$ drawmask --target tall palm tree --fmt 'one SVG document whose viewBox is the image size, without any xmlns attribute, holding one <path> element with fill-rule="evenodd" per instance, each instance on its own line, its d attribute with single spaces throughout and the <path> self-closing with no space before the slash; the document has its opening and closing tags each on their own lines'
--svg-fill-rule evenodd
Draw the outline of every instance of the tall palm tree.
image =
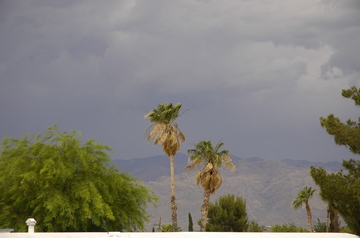
<svg viewBox="0 0 360 238">
<path fill-rule="evenodd" d="M 172 103 L 158 105 L 156 109 L 151 110 L 144 118 L 148 118 L 151 124 L 147 130 L 148 138 L 147 136 L 148 143 L 152 138 L 155 145 L 160 144 L 164 153 L 170 158 L 171 184 L 171 200 L 172 222 L 173 231 L 178 231 L 177 222 L 177 206 L 175 198 L 175 181 L 174 162 L 174 158 L 177 152 L 180 148 L 180 142 L 184 142 L 186 139 L 182 132 L 180 130 L 177 123 L 174 121 L 180 116 L 179 114 L 182 104 L 178 103 L 174 107 Z"/>
<path fill-rule="evenodd" d="M 235 169 L 235 165 L 233 164 L 230 156 L 228 150 L 220 150 L 224 143 L 220 142 L 214 147 L 210 141 L 201 141 L 196 144 L 194 149 L 190 149 L 187 151 L 189 156 L 189 161 L 190 165 L 184 168 L 187 169 L 192 170 L 202 164 L 204 165 L 202 169 L 197 172 L 196 177 L 197 185 L 201 185 L 204 190 L 204 198 L 203 203 L 201 209 L 202 216 L 201 223 L 201 231 L 206 231 L 206 226 L 209 207 L 210 194 L 215 194 L 220 187 L 222 183 L 222 178 L 219 172 L 218 173 L 218 168 L 223 167 L 228 168 Z"/>
<path fill-rule="evenodd" d="M 309 201 L 312 197 L 315 191 L 316 190 L 311 188 L 313 187 L 309 187 L 305 186 L 302 190 L 300 190 L 297 196 L 293 201 L 291 204 L 294 208 L 295 210 L 301 207 L 302 207 L 303 204 L 305 204 L 307 213 L 308 223 L 309 228 L 309 232 L 313 232 L 311 210 L 309 205 Z"/>
</svg>

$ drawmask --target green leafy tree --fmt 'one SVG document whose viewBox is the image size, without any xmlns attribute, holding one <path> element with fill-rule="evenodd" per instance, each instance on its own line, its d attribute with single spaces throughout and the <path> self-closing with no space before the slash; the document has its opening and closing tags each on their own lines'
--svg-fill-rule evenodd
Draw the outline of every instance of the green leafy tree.
<svg viewBox="0 0 360 238">
<path fill-rule="evenodd" d="M 180 130 L 178 124 L 174 121 L 180 116 L 179 114 L 182 104 L 178 103 L 174 107 L 172 103 L 162 104 L 158 105 L 156 109 L 151 110 L 144 118 L 148 118 L 151 124 L 147 131 L 148 135 L 147 139 L 149 142 L 152 138 L 155 146 L 159 143 L 162 147 L 163 152 L 170 158 L 171 185 L 171 198 L 172 226 L 174 231 L 177 231 L 177 205 L 175 197 L 175 177 L 174 158 L 177 152 L 180 148 L 180 143 L 185 141 L 186 139 L 184 135 Z"/>
<path fill-rule="evenodd" d="M 220 197 L 215 203 L 210 203 L 209 211 L 208 216 L 208 222 L 206 227 L 206 231 L 231 232 L 247 232 L 249 227 L 247 214 L 246 209 L 246 202 L 240 197 L 229 194 Z"/>
<path fill-rule="evenodd" d="M 360 154 L 360 119 L 358 122 L 350 120 L 350 119 L 346 121 L 346 123 L 341 122 L 341 120 L 330 113 L 327 118 L 320 117 L 321 125 L 330 135 L 334 136 L 335 143 L 339 145 L 343 145 L 350 149 L 350 151 L 356 154 Z M 356 106 L 360 106 L 360 90 L 355 87 L 350 88 L 352 89 L 344 90 L 342 92 L 342 96 L 346 98 L 350 98 L 354 100 Z"/>
<path fill-rule="evenodd" d="M 260 225 L 259 227 L 259 224 L 255 221 L 253 220 L 249 222 L 248 225 L 248 230 L 246 231 L 251 232 L 262 232 L 264 231 Z"/>
<path fill-rule="evenodd" d="M 359 182 L 360 174 L 360 162 L 353 160 L 348 161 L 343 161 L 343 166 L 348 170 L 329 174 L 322 168 L 311 167 L 311 175 L 315 182 L 321 189 L 320 193 L 324 200 L 328 201 L 331 205 L 343 218 L 349 227 L 355 234 L 360 235 L 360 206 L 359 202 L 360 192 Z M 331 231 L 340 224 L 332 219 L 330 226 Z"/>
<path fill-rule="evenodd" d="M 173 229 L 172 224 L 163 224 L 162 226 L 161 224 L 160 232 L 173 232 Z M 178 231 L 182 231 L 182 228 L 180 227 L 178 227 Z"/>
<path fill-rule="evenodd" d="M 299 192 L 297 196 L 293 201 L 291 205 L 296 209 L 301 208 L 304 203 L 305 205 L 305 206 L 307 214 L 308 224 L 309 228 L 309 232 L 313 232 L 312 223 L 312 217 L 309 201 L 312 197 L 315 191 L 316 190 L 306 186 Z"/>
<path fill-rule="evenodd" d="M 307 232 L 309 231 L 304 228 L 295 226 L 293 223 L 289 223 L 287 224 L 279 225 L 275 225 L 271 227 L 271 231 L 274 232 Z"/>
<path fill-rule="evenodd" d="M 202 169 L 197 172 L 196 177 L 197 184 L 202 186 L 204 191 L 204 197 L 203 204 L 201 208 L 202 218 L 201 231 L 206 231 L 206 225 L 209 207 L 210 199 L 210 195 L 215 193 L 220 187 L 222 183 L 222 178 L 218 170 L 221 167 L 236 169 L 234 165 L 229 154 L 228 150 L 220 150 L 224 143 L 220 142 L 214 147 L 210 141 L 201 141 L 196 144 L 194 149 L 188 149 L 189 159 L 190 165 L 185 168 L 186 169 L 192 170 L 200 165 L 204 165 Z"/>
<path fill-rule="evenodd" d="M 314 226 L 314 231 L 317 232 L 327 232 L 327 227 L 326 222 L 321 222 L 320 219 L 317 219 L 317 223 Z"/>
<path fill-rule="evenodd" d="M 311 167 L 311 175 L 315 182 L 320 188 L 320 196 L 329 203 L 331 207 L 341 215 L 353 233 L 360 236 L 360 204 L 359 200 L 360 194 L 360 161 L 358 160 L 351 159 L 347 161 L 344 160 L 342 165 L 345 169 L 337 173 L 333 173 L 329 174 L 322 168 Z M 331 114 L 326 118 L 320 117 L 321 126 L 326 129 L 327 133 L 333 136 L 336 144 L 346 146 L 352 153 L 359 155 L 360 153 L 360 117 L 357 123 L 356 121 L 348 120 L 344 123 L 332 114 Z M 342 90 L 342 96 L 346 98 L 350 98 L 354 100 L 356 106 L 360 106 L 360 89 L 352 86 L 350 89 Z"/>
<path fill-rule="evenodd" d="M 192 217 L 190 212 L 188 215 L 189 224 L 188 225 L 188 231 L 193 231 L 193 222 Z"/>
<path fill-rule="evenodd" d="M 341 233 L 345 233 L 354 234 L 354 233 L 348 226 L 345 226 L 341 227 L 340 231 Z"/>
<path fill-rule="evenodd" d="M 144 230 L 144 223 L 148 221 L 148 216 L 146 212 L 147 203 L 156 201 L 155 195 L 136 179 L 125 173 L 120 173 L 113 167 L 108 164 L 111 160 L 108 154 L 112 149 L 97 142 L 93 139 L 84 142 L 79 138 L 81 133 L 74 131 L 68 133 L 59 131 L 55 125 L 38 135 L 24 135 L 19 139 L 4 137 L 1 143 L 0 168 L 0 228 L 12 227 L 17 231 L 26 231 L 27 228 L 25 222 L 27 218 L 33 217 L 38 221 L 35 230 L 45 232 L 68 231 L 93 231 L 122 230 L 133 231 Z"/>
</svg>

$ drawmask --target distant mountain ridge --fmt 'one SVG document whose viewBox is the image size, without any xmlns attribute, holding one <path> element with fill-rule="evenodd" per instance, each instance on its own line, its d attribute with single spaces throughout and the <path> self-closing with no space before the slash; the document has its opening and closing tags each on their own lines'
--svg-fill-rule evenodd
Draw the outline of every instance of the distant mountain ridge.
<svg viewBox="0 0 360 238">
<path fill-rule="evenodd" d="M 165 155 L 159 155 L 155 156 L 141 158 L 137 158 L 126 160 L 116 159 L 111 162 L 115 165 L 119 167 L 121 172 L 130 173 L 134 177 L 138 178 L 145 182 L 153 181 L 157 180 L 160 176 L 170 176 L 169 163 L 169 158 Z M 287 159 L 285 160 L 277 161 L 287 165 L 291 167 L 300 168 L 309 168 L 310 166 L 321 167 L 333 171 L 338 171 L 342 167 L 341 163 L 333 161 L 334 162 L 314 162 L 303 160 L 293 160 Z M 188 156 L 183 153 L 177 153 L 175 159 L 175 174 L 179 174 L 183 172 L 183 170 L 188 164 Z M 265 159 L 260 158 L 256 157 L 244 158 L 233 156 L 232 159 L 234 164 L 238 163 L 241 160 L 249 162 L 254 162 L 265 161 Z"/>
<path fill-rule="evenodd" d="M 320 198 L 318 194 L 319 190 L 312 180 L 309 171 L 309 166 L 322 167 L 329 171 L 338 171 L 342 167 L 340 162 L 313 162 L 302 160 L 294 160 L 272 161 L 254 157 L 252 158 L 245 158 L 233 157 L 233 162 L 237 168 L 235 172 L 220 170 L 223 179 L 223 183 L 217 194 L 211 197 L 211 201 L 213 201 L 223 194 L 232 194 L 243 197 L 247 203 L 247 211 L 250 220 L 254 219 L 261 225 L 265 226 L 292 222 L 296 225 L 306 227 L 307 221 L 305 209 L 294 210 L 290 205 L 292 201 L 300 190 L 305 186 L 311 186 L 316 189 L 315 195 L 310 201 L 314 223 L 318 217 L 321 221 L 325 221 L 326 213 L 326 205 Z M 171 223 L 169 199 L 170 199 L 170 181 L 169 158 L 164 155 L 159 155 L 146 158 L 139 158 L 127 160 L 114 160 L 113 165 L 120 166 L 119 171 L 130 173 L 132 176 L 144 181 L 145 185 L 155 192 L 160 199 L 160 202 L 156 208 L 149 207 L 148 211 L 151 216 L 151 223 L 148 224 L 147 228 L 150 232 L 154 223 L 157 223 L 161 216 L 163 223 Z M 176 199 L 178 204 L 178 224 L 186 231 L 188 224 L 188 213 L 191 213 L 194 221 L 200 220 L 200 210 L 203 198 L 203 191 L 201 187 L 197 187 L 194 177 L 197 170 L 192 172 L 184 171 L 184 167 L 187 167 L 188 157 L 186 154 L 178 153 L 175 158 Z"/>
</svg>

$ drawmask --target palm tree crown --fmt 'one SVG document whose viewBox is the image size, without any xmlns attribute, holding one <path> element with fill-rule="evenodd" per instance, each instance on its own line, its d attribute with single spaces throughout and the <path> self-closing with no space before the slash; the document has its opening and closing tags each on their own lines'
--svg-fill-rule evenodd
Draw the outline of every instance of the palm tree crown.
<svg viewBox="0 0 360 238">
<path fill-rule="evenodd" d="M 219 151 L 220 149 L 224 144 L 223 142 L 219 142 L 214 148 L 211 141 L 200 141 L 199 143 L 195 144 L 195 148 L 194 149 L 190 149 L 186 152 L 191 156 L 189 157 L 191 164 L 188 169 L 192 169 L 196 166 L 198 166 L 202 163 L 211 163 L 217 167 L 215 168 L 218 168 L 222 166 L 233 168 L 234 166 L 231 162 L 231 158 L 229 154 L 228 150 L 225 150 Z"/>
<path fill-rule="evenodd" d="M 159 104 L 156 109 L 151 110 L 146 116 L 145 114 L 145 118 L 149 117 L 151 123 L 164 123 L 168 124 L 170 123 L 179 117 L 179 112 L 182 106 L 182 104 L 181 103 L 177 103 L 174 107 L 172 103 L 167 103 L 163 104 Z"/>
<path fill-rule="evenodd" d="M 172 103 L 162 104 L 158 105 L 156 109 L 151 110 L 144 118 L 148 118 L 151 124 L 147 131 L 148 135 L 147 140 L 150 141 L 153 137 L 154 141 L 154 145 L 160 143 L 165 154 L 169 156 L 175 156 L 176 152 L 180 149 L 180 142 L 185 142 L 186 139 L 184 135 L 180 130 L 178 124 L 174 121 L 180 116 L 179 114 L 182 104 L 178 103 L 174 107 Z"/>
<path fill-rule="evenodd" d="M 315 191 L 316 190 L 311 188 L 313 187 L 308 187 L 306 186 L 299 192 L 297 196 L 293 201 L 291 205 L 293 206 L 295 210 L 296 210 L 302 207 L 302 205 L 308 203 L 308 202 L 312 197 Z"/>
<path fill-rule="evenodd" d="M 233 164 L 230 156 L 228 150 L 223 150 L 219 151 L 224 144 L 223 142 L 219 142 L 214 148 L 211 141 L 201 141 L 196 144 L 194 149 L 190 149 L 187 151 L 190 157 L 189 158 L 190 165 L 185 168 L 186 169 L 192 170 L 202 164 L 204 164 L 203 170 L 199 170 L 196 176 L 197 184 L 201 184 L 204 190 L 210 190 L 210 194 L 215 194 L 218 189 L 222 183 L 222 178 L 217 170 L 218 168 L 223 167 L 228 168 L 235 169 L 235 165 Z"/>
</svg>

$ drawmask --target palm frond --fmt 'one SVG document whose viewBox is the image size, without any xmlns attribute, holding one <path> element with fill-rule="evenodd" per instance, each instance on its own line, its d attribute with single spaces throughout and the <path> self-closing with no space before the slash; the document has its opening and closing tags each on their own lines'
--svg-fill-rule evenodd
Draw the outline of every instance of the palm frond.
<svg viewBox="0 0 360 238">
<path fill-rule="evenodd" d="M 316 190 L 311 187 L 309 187 L 305 186 L 302 190 L 300 190 L 296 198 L 292 201 L 291 206 L 293 206 L 295 210 L 301 208 L 302 206 L 302 204 L 306 204 L 312 197 L 314 193 Z"/>
<path fill-rule="evenodd" d="M 220 174 L 218 173 L 214 173 L 216 174 L 212 176 L 212 182 L 210 183 L 210 187 L 209 189 L 211 194 L 215 194 L 216 192 L 220 187 L 222 183 L 222 178 Z"/>
<path fill-rule="evenodd" d="M 180 130 L 178 135 L 181 141 L 184 142 L 186 141 L 186 137 L 184 135 Z"/>
<path fill-rule="evenodd" d="M 179 112 L 181 108 L 182 104 L 180 103 L 176 104 L 174 107 L 172 103 L 167 103 L 163 104 L 159 104 L 156 109 L 151 110 L 146 116 L 145 114 L 145 118 L 149 118 L 150 122 L 153 123 L 165 122 L 165 123 L 169 124 L 177 118 L 179 117 Z"/>
<path fill-rule="evenodd" d="M 196 167 L 200 166 L 202 163 L 201 156 L 193 156 L 189 157 L 188 163 L 191 164 L 183 169 L 185 170 L 187 169 L 190 171 L 191 171 Z"/>
<path fill-rule="evenodd" d="M 172 103 L 158 105 L 156 109 L 152 110 L 144 117 L 149 119 L 152 124 L 147 131 L 147 140 L 149 141 L 154 138 L 154 145 L 161 144 L 163 152 L 169 156 L 174 156 L 180 148 L 180 142 L 185 142 L 186 138 L 179 128 L 177 123 L 174 120 L 179 117 L 179 112 L 181 108 L 182 104 L 179 103 L 174 106 Z"/>
<path fill-rule="evenodd" d="M 209 173 L 201 173 L 201 181 L 200 181 L 202 186 L 203 186 L 205 190 L 209 189 L 211 177 L 211 174 Z"/>
<path fill-rule="evenodd" d="M 197 182 L 197 185 L 201 185 L 205 191 L 209 191 L 212 195 L 219 189 L 222 183 L 222 178 L 220 174 L 217 169 L 221 167 L 229 168 L 233 171 L 235 167 L 227 150 L 220 150 L 224 143 L 220 141 L 215 147 L 212 145 L 211 141 L 201 141 L 196 144 L 194 144 L 194 148 L 187 151 L 189 158 L 189 166 L 184 168 L 191 170 L 200 165 L 204 164 L 203 168 L 198 171 L 195 177 Z"/>
<path fill-rule="evenodd" d="M 202 171 L 200 170 L 196 173 L 195 177 L 197 184 L 197 185 L 201 184 L 201 177 Z"/>
<path fill-rule="evenodd" d="M 208 163 L 204 166 L 203 171 L 205 173 L 207 173 L 214 168 L 214 167 L 212 163 Z"/>
</svg>

